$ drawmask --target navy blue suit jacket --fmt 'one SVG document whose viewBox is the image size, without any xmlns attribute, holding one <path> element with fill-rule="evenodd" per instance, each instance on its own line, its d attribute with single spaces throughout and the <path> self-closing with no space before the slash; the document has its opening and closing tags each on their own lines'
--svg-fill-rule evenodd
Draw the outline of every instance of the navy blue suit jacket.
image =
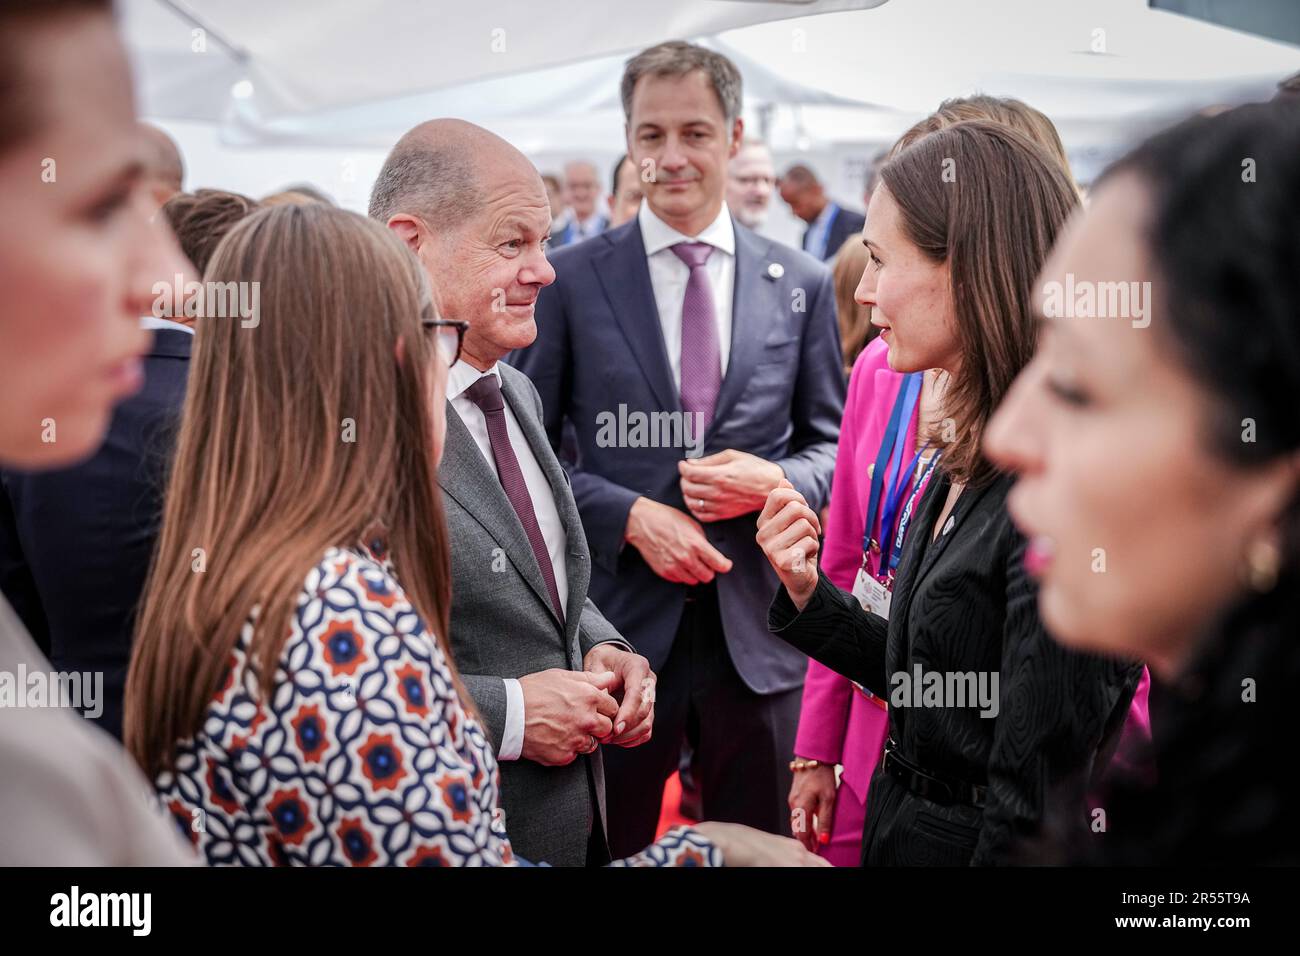
<svg viewBox="0 0 1300 956">
<path fill-rule="evenodd" d="M 159 528 L 164 485 L 187 383 L 192 335 L 182 330 L 156 330 L 153 346 L 143 361 L 145 378 L 142 390 L 116 406 L 104 443 L 90 459 L 70 468 L 36 473 L 0 472 L 0 588 L 57 671 L 103 671 L 103 712 L 97 723 L 116 737 L 121 737 L 122 701 L 136 612 Z"/>
<path fill-rule="evenodd" d="M 556 249 L 582 241 L 576 234 L 576 223 L 570 219 L 561 230 L 552 236 L 549 245 L 550 249 Z M 607 216 L 601 214 L 596 218 L 600 224 L 600 232 L 602 233 L 608 229 L 609 221 Z"/>
<path fill-rule="evenodd" d="M 837 211 L 831 224 L 826 245 L 824 259 L 829 260 L 834 257 L 846 240 L 851 236 L 855 236 L 861 233 L 865 223 L 865 216 L 836 205 Z M 809 230 L 805 230 L 801 242 L 803 249 L 808 252 Z"/>
<path fill-rule="evenodd" d="M 576 440 L 575 460 L 567 465 L 593 562 L 589 594 L 605 616 L 659 671 L 666 663 L 682 612 L 688 587 L 661 579 L 623 538 L 632 502 L 641 495 L 685 511 L 677 464 L 686 455 L 683 447 L 602 447 L 601 413 L 682 411 L 664 343 L 638 220 L 634 220 L 592 239 L 557 251 L 552 259 L 558 279 L 539 296 L 536 312 L 538 338 L 530 348 L 513 353 L 510 361 L 532 378 L 542 400 L 549 439 L 558 450 L 565 421 L 571 422 Z M 703 455 L 734 448 L 777 463 L 816 510 L 828 499 L 845 393 L 834 298 L 828 269 L 806 254 L 767 240 L 734 222 L 736 253 L 730 357 L 712 422 L 704 436 Z M 737 671 L 755 693 L 773 693 L 801 685 L 807 658 L 767 632 L 766 611 L 779 582 L 756 542 L 756 513 L 702 525 L 711 543 L 734 562 L 731 571 L 716 578 L 726 642 Z"/>
</svg>

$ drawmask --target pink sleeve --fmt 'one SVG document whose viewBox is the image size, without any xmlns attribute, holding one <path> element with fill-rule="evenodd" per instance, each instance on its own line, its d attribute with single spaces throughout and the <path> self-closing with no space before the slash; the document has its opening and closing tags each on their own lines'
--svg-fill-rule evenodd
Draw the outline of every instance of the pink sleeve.
<svg viewBox="0 0 1300 956">
<path fill-rule="evenodd" d="M 830 581 L 845 590 L 851 590 L 861 559 L 861 534 L 864 521 L 857 487 L 856 458 L 859 417 L 869 408 L 874 372 L 865 350 L 856 363 L 850 378 L 845 409 L 842 421 L 820 567 Z M 804 758 L 840 763 L 854 689 L 851 681 L 810 659 L 805 681 L 795 753 Z"/>
<path fill-rule="evenodd" d="M 810 659 L 804 685 L 799 725 L 794 750 L 797 756 L 829 763 L 841 763 L 843 744 L 854 689 L 850 681 L 815 661 Z"/>
<path fill-rule="evenodd" d="M 821 569 L 830 581 L 844 590 L 851 590 L 862 559 L 861 539 L 866 518 L 862 508 L 858 484 L 866 476 L 858 474 L 857 456 L 859 432 L 870 410 L 875 376 L 874 365 L 868 358 L 868 352 L 864 351 L 855 364 L 850 379 L 841 427 L 820 564 Z"/>
</svg>

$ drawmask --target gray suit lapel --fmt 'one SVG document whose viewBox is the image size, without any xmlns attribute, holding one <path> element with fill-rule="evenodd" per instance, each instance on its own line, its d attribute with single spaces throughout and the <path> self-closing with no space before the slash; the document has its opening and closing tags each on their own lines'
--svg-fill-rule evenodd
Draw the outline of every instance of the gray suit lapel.
<svg viewBox="0 0 1300 956">
<path fill-rule="evenodd" d="M 781 314 L 782 303 L 780 284 L 768 271 L 770 242 L 736 224 L 733 219 L 736 245 L 731 342 L 727 371 L 721 386 L 710 432 L 725 419 L 748 383 L 768 337 L 773 319 Z"/>
<path fill-rule="evenodd" d="M 502 372 L 503 392 L 551 488 L 553 498 L 567 537 L 566 562 L 567 590 L 566 623 L 576 627 L 589 586 L 589 568 L 583 559 L 585 535 L 568 480 L 539 421 L 535 418 L 536 410 L 530 391 L 519 384 L 513 375 Z"/>
<path fill-rule="evenodd" d="M 488 533 L 502 548 L 505 554 L 549 611 L 551 606 L 546 586 L 529 542 L 517 515 L 502 487 L 494 467 L 486 459 L 449 400 L 446 406 L 446 436 L 442 459 L 439 468 L 439 483 L 446 494 L 458 502 Z"/>
</svg>

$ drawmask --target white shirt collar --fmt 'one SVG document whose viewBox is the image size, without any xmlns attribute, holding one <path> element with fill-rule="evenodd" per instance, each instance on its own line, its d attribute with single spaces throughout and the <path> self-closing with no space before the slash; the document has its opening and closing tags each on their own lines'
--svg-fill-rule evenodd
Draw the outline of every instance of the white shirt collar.
<svg viewBox="0 0 1300 956">
<path fill-rule="evenodd" d="M 463 358 L 458 360 L 450 369 L 448 374 L 446 394 L 449 401 L 459 397 L 484 375 L 495 375 L 500 385 L 501 377 L 498 366 L 496 362 L 487 372 L 482 372 L 468 363 Z"/>
<path fill-rule="evenodd" d="M 194 335 L 194 330 L 191 326 L 171 320 L 159 318 L 152 316 L 142 316 L 140 319 L 140 328 L 148 330 L 167 330 L 182 331 Z"/>
<path fill-rule="evenodd" d="M 705 242 L 730 255 L 735 255 L 735 234 L 728 206 L 724 200 L 716 218 L 697 237 L 686 236 L 667 224 L 652 211 L 648 202 L 642 202 L 638 212 L 638 220 L 647 256 L 652 256 L 677 243 L 695 241 Z"/>
</svg>

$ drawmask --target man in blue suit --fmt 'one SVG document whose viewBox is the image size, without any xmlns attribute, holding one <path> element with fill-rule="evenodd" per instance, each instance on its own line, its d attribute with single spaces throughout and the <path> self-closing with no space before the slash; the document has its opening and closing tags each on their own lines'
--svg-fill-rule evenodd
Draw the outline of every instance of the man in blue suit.
<svg viewBox="0 0 1300 956">
<path fill-rule="evenodd" d="M 723 199 L 728 163 L 742 139 L 740 74 L 726 57 L 690 44 L 672 41 L 649 49 L 629 60 L 622 83 L 629 155 L 638 168 L 654 171 L 636 220 L 553 255 L 557 279 L 537 300 L 538 338 L 513 361 L 532 378 L 542 399 L 550 441 L 557 446 L 566 420 L 573 427 L 577 445 L 570 478 L 593 558 L 591 597 L 658 672 L 654 736 L 638 749 L 606 748 L 609 838 L 615 857 L 645 845 L 654 837 L 663 783 L 676 769 L 683 741 L 690 741 L 704 815 L 789 834 L 790 764 L 806 659 L 768 634 L 764 617 L 778 583 L 755 542 L 755 517 L 773 486 L 786 477 L 820 509 L 828 497 L 845 391 L 830 273 L 810 256 L 763 239 L 733 221 Z"/>
</svg>

